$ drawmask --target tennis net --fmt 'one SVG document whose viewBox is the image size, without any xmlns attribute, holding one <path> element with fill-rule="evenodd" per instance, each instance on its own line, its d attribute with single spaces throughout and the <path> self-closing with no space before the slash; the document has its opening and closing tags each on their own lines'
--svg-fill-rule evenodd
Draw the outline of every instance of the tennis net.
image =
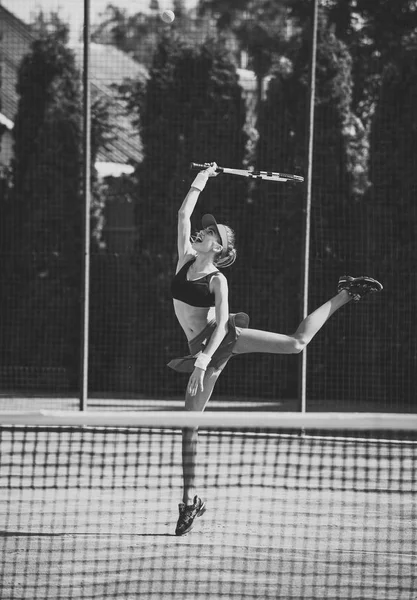
<svg viewBox="0 0 417 600">
<path fill-rule="evenodd" d="M 368 599 L 416 599 L 417 590 L 417 415 L 226 413 L 147 412 L 143 413 L 52 412 L 0 414 L 0 594 L 1 600 L 47 598 L 193 599 L 197 598 Z M 197 466 L 197 494 L 206 502 L 207 510 L 187 536 L 174 536 L 182 492 L 182 430 L 199 427 Z"/>
</svg>

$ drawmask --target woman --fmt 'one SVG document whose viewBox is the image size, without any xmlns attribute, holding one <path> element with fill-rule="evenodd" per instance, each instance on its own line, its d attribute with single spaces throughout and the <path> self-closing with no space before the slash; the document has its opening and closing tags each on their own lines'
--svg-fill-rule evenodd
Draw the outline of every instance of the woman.
<svg viewBox="0 0 417 600">
<path fill-rule="evenodd" d="M 178 371 L 191 373 L 186 392 L 185 405 L 187 410 L 204 411 L 218 378 L 231 356 L 244 353 L 259 352 L 279 354 L 294 354 L 302 351 L 333 313 L 351 300 L 358 301 L 368 293 L 382 291 L 382 285 L 372 278 L 343 276 L 339 280 L 337 295 L 328 301 L 303 320 L 294 334 L 290 335 L 248 329 L 249 317 L 243 313 L 229 315 L 228 286 L 225 276 L 218 270 L 232 264 L 236 257 L 233 232 L 229 227 L 217 223 L 212 215 L 205 215 L 202 220 L 203 228 L 195 237 L 191 239 L 191 216 L 199 197 L 209 178 L 216 176 L 216 164 L 212 163 L 210 167 L 197 175 L 178 213 L 178 261 L 176 273 L 172 283 L 172 291 L 175 314 L 188 340 L 190 355 L 170 362 L 169 366 Z M 205 513 L 205 504 L 196 494 L 195 478 L 198 430 L 194 429 L 183 429 L 182 453 L 184 486 L 183 499 L 179 506 L 180 513 L 176 529 L 176 535 L 183 535 L 191 530 L 195 518 Z"/>
</svg>

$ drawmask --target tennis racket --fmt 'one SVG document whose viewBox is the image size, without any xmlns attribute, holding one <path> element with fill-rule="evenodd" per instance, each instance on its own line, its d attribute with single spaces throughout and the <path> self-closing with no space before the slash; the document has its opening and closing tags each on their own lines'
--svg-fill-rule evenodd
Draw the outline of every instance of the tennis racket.
<svg viewBox="0 0 417 600">
<path fill-rule="evenodd" d="M 228 168 L 218 166 L 215 172 L 240 176 L 255 179 L 259 179 L 278 182 L 291 182 L 300 183 L 304 182 L 304 177 L 291 174 L 268 171 L 249 170 Z M 203 170 L 210 167 L 210 163 L 205 163 L 201 164 L 192 162 L 190 165 L 190 170 Z"/>
</svg>

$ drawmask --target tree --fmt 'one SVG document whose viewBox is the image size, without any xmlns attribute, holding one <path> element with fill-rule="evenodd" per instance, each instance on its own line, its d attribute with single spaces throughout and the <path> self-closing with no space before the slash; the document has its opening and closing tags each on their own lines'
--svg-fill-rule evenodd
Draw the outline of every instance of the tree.
<svg viewBox="0 0 417 600">
<path fill-rule="evenodd" d="M 8 194 L 8 174 L 7 170 L 4 165 L 0 165 L 0 196 L 5 202 Z M 6 131 L 6 126 L 2 123 L 0 123 L 0 151 L 1 149 L 1 145 L 2 137 Z M 0 62 L 0 92 L 2 88 L 2 66 Z M 2 109 L 2 104 L 1 93 L 0 96 L 0 113 Z M 0 34 L 0 42 L 2 36 Z"/>
<path fill-rule="evenodd" d="M 104 19 L 92 32 L 92 41 L 98 43 L 110 43 L 129 55 L 139 62 L 147 66 L 151 65 L 154 49 L 157 42 L 158 32 L 157 25 L 161 23 L 159 16 L 159 12 L 153 8 L 150 14 L 139 12 L 133 15 L 128 15 L 126 11 L 114 5 L 109 4 L 104 14 Z"/>
<path fill-rule="evenodd" d="M 10 173 L 8 168 L 4 165 L 0 165 L 0 209 L 1 213 L 0 236 L 0 253 L 3 264 L 7 253 L 7 244 L 4 243 L 7 235 L 7 228 L 9 223 L 10 197 Z M 6 291 L 7 287 L 7 277 L 4 268 L 0 270 L 0 303 L 3 307 L 7 299 L 7 295 Z M 2 138 L 7 128 L 0 122 L 0 150 Z M 2 88 L 2 66 L 0 62 L 0 92 Z M 2 109 L 2 99 L 0 93 L 0 113 Z M 0 330 L 2 326 L 2 323 L 0 323 Z"/>
<path fill-rule="evenodd" d="M 355 84 L 353 99 L 353 107 L 366 126 L 371 116 L 378 98 L 383 68 L 387 63 L 395 63 L 401 58 L 403 49 L 414 35 L 417 27 L 417 13 L 414 2 L 409 0 L 385 0 L 378 2 L 371 0 L 325 0 L 320 3 L 321 10 L 325 12 L 330 26 L 334 28 L 336 36 L 348 46 L 353 60 L 353 72 Z M 288 5 L 293 19 L 300 25 L 305 25 L 312 14 L 313 0 L 290 0 Z"/>
<path fill-rule="evenodd" d="M 140 63 L 149 68 L 151 67 L 161 33 L 165 30 L 174 30 L 180 35 L 188 38 L 189 42 L 199 45 L 210 31 L 209 22 L 195 20 L 190 10 L 187 10 L 185 0 L 176 0 L 172 3 L 175 14 L 175 22 L 166 26 L 160 18 L 160 11 L 158 2 L 150 2 L 150 12 L 138 12 L 132 15 L 128 15 L 126 10 L 121 9 L 115 5 L 109 4 L 104 15 L 103 21 L 96 27 L 92 34 L 92 40 L 99 43 L 110 43 L 129 55 Z"/>
<path fill-rule="evenodd" d="M 212 14 L 216 20 L 219 31 L 224 33 L 229 32 L 237 37 L 240 51 L 246 51 L 249 56 L 249 67 L 255 72 L 257 79 L 257 85 L 258 107 L 261 101 L 263 80 L 269 73 L 276 57 L 283 53 L 288 46 L 288 38 L 286 29 L 287 19 L 287 8 L 285 4 L 271 0 L 200 0 L 199 5 L 200 14 Z"/>
<path fill-rule="evenodd" d="M 10 364 L 36 365 L 42 367 L 66 364 L 73 372 L 77 370 L 80 314 L 79 302 L 81 281 L 82 216 L 80 207 L 81 159 L 81 121 L 79 79 L 73 55 L 66 47 L 67 29 L 59 26 L 53 33 L 42 32 L 33 44 L 31 53 L 24 59 L 20 68 L 17 90 L 20 96 L 14 131 L 13 195 L 7 242 L 10 259 L 8 263 L 9 297 L 13 305 L 15 319 L 8 350 Z"/>
<path fill-rule="evenodd" d="M 187 15 L 187 12 L 185 0 L 173 0 L 173 10 L 176 18 L 182 19 L 183 18 Z"/>
<path fill-rule="evenodd" d="M 150 389 L 144 391 L 153 391 L 155 378 L 164 386 L 171 381 L 178 385 L 178 378 L 173 379 L 165 365 L 172 356 L 184 349 L 173 329 L 172 307 L 169 295 L 169 283 L 175 269 L 177 211 L 189 187 L 192 175 L 187 174 L 190 161 L 202 162 L 216 160 L 221 164 L 242 164 L 245 142 L 243 130 L 245 119 L 245 109 L 236 71 L 223 46 L 210 40 L 197 47 L 190 45 L 174 32 L 163 36 L 157 50 L 145 93 L 141 90 L 132 101 L 140 104 L 141 132 L 145 157 L 137 172 L 138 183 L 136 207 L 136 222 L 138 237 L 135 257 L 140 285 L 139 302 L 141 313 L 147 316 L 137 326 L 135 333 L 137 347 L 150 375 Z M 199 219 L 204 212 L 217 211 L 226 222 L 240 198 L 241 188 L 229 178 L 217 178 L 204 194 L 195 215 L 195 226 L 199 226 Z"/>
<path fill-rule="evenodd" d="M 1 138 L 5 131 L 5 127 L 1 122 L 0 125 L 0 149 L 1 147 Z M 2 87 L 2 67 L 0 63 L 0 91 Z M 2 104 L 1 97 L 0 95 L 0 113 L 2 109 Z M 1 38 L 0 36 L 0 40 L 1 42 Z"/>
<path fill-rule="evenodd" d="M 236 64 L 241 67 L 241 56 L 248 56 L 247 67 L 254 72 L 256 79 L 256 93 L 255 100 L 248 111 L 246 128 L 248 135 L 248 142 L 246 150 L 245 161 L 245 166 L 253 166 L 257 160 L 257 146 L 259 135 L 257 129 L 257 121 L 265 86 L 266 78 L 289 50 L 290 40 L 287 29 L 287 8 L 285 3 L 268 0 L 200 0 L 198 6 L 200 15 L 210 15 L 216 22 L 219 33 L 231 47 L 235 46 L 234 52 Z M 250 185 L 249 196 L 254 186 Z"/>
<path fill-rule="evenodd" d="M 323 292 L 327 295 L 327 281 L 337 281 L 339 270 L 355 266 L 350 246 L 354 235 L 361 235 L 356 226 L 360 223 L 361 199 L 367 188 L 366 175 L 367 147 L 363 139 L 363 131 L 352 111 L 352 94 L 353 84 L 350 53 L 344 43 L 337 39 L 329 27 L 326 18 L 321 18 L 319 26 L 318 36 L 314 133 L 311 239 L 311 307 L 323 301 Z M 254 197 L 254 219 L 264 233 L 256 252 L 247 257 L 254 264 L 268 264 L 268 271 L 258 273 L 260 313 L 273 316 L 265 317 L 265 323 L 276 330 L 282 330 L 283 323 L 295 330 L 301 315 L 300 307 L 304 229 L 304 188 L 284 185 L 279 189 L 271 185 L 260 185 Z M 258 164 L 267 169 L 307 174 L 306 143 L 311 45 L 310 31 L 306 29 L 299 46 L 295 46 L 289 56 L 291 68 L 286 71 L 278 68 L 269 83 L 266 99 L 262 104 L 259 119 Z M 291 368 L 286 367 L 288 382 L 287 395 L 296 396 L 299 373 L 297 363 L 293 362 Z M 325 360 L 317 346 L 309 364 L 314 375 Z M 331 344 L 337 339 L 337 333 L 328 326 L 320 336 Z M 276 274 L 269 288 L 266 282 L 270 271 Z M 276 310 L 267 307 L 272 293 Z"/>
<path fill-rule="evenodd" d="M 158 0 L 151 0 L 150 3 L 149 7 L 152 12 L 159 12 L 160 9 Z"/>
<path fill-rule="evenodd" d="M 41 371 L 49 367 L 62 367 L 68 370 L 71 385 L 75 385 L 78 374 L 78 360 L 80 341 L 83 235 L 82 158 L 82 103 L 80 89 L 80 78 L 72 51 L 67 47 L 68 28 L 58 20 L 53 20 L 47 25 L 42 14 L 34 27 L 38 36 L 20 67 L 17 88 L 20 98 L 13 132 L 15 155 L 12 176 L 12 193 L 8 205 L 6 234 L 3 238 L 3 250 L 8 260 L 4 263 L 7 302 L 1 307 L 5 327 L 1 331 L 6 364 L 35 366 Z M 93 156 L 104 139 L 106 129 L 104 104 L 96 102 L 93 123 Z M 93 224 L 97 223 L 97 207 L 93 201 Z"/>
<path fill-rule="evenodd" d="M 352 58 L 353 91 L 351 108 L 361 120 L 363 131 L 363 142 L 368 148 L 368 185 L 355 213 L 345 221 L 352 224 L 351 241 L 357 248 L 358 264 L 362 271 L 372 272 L 383 281 L 388 289 L 384 294 L 384 308 L 372 315 L 372 320 L 356 320 L 354 332 L 358 339 L 367 339 L 366 361 L 356 366 L 361 374 L 362 386 L 369 385 L 369 399 L 377 394 L 381 407 L 383 401 L 391 405 L 393 392 L 400 403 L 409 400 L 415 371 L 414 348 L 409 332 L 415 328 L 414 315 L 405 299 L 415 288 L 409 256 L 415 255 L 416 223 L 414 203 L 411 199 L 416 188 L 413 149 L 415 145 L 414 125 L 416 117 L 413 102 L 415 70 L 417 13 L 414 2 L 390 0 L 375 3 L 371 0 L 328 0 L 320 5 L 336 35 L 347 44 Z M 298 16 L 300 24 L 306 24 L 312 9 L 312 2 L 292 0 L 293 17 Z M 363 351 L 357 343 L 357 356 L 364 356 Z M 351 147 L 351 156 L 355 157 L 355 148 Z M 409 348 L 405 354 L 401 349 Z"/>
<path fill-rule="evenodd" d="M 414 100 L 417 93 L 417 46 L 404 50 L 397 66 L 387 65 L 383 72 L 380 99 L 373 116 L 371 132 L 371 165 L 370 174 L 373 185 L 367 196 L 368 220 L 368 254 L 370 264 L 376 264 L 386 285 L 386 312 L 380 315 L 378 326 L 374 329 L 378 332 L 376 361 L 384 367 L 380 384 L 385 389 L 389 402 L 394 395 L 396 400 L 403 403 L 404 409 L 411 412 L 415 409 L 416 364 L 417 351 L 414 333 L 417 327 L 414 305 L 416 286 L 415 264 L 417 231 L 417 214 L 415 198 L 417 189 L 417 173 L 413 149 L 417 144 L 417 106 Z"/>
</svg>

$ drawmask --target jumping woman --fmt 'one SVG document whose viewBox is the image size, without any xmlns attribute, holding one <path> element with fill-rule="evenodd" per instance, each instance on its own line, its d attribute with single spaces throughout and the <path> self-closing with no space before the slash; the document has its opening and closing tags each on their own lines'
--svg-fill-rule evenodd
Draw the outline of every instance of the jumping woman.
<svg viewBox="0 0 417 600">
<path fill-rule="evenodd" d="M 198 199 L 209 178 L 216 176 L 216 162 L 197 175 L 178 213 L 178 262 L 175 276 L 172 282 L 172 293 L 175 313 L 188 341 L 190 355 L 170 361 L 169 366 L 177 371 L 191 373 L 186 390 L 185 409 L 192 411 L 204 411 L 218 378 L 232 355 L 251 353 L 294 354 L 303 350 L 334 312 L 352 300 L 358 301 L 369 293 L 382 291 L 383 287 L 378 281 L 366 276 L 357 277 L 345 276 L 340 277 L 336 295 L 304 319 L 292 335 L 249 329 L 249 317 L 245 313 L 229 314 L 227 278 L 218 270 L 230 266 L 236 260 L 235 237 L 233 231 L 226 225 L 218 224 L 212 215 L 205 215 L 202 220 L 202 230 L 192 239 L 190 219 Z M 185 428 L 182 433 L 183 498 L 179 506 L 179 517 L 176 528 L 176 535 L 184 535 L 192 529 L 194 520 L 206 511 L 205 503 L 196 495 L 196 469 L 198 432 L 197 428 Z"/>
</svg>

